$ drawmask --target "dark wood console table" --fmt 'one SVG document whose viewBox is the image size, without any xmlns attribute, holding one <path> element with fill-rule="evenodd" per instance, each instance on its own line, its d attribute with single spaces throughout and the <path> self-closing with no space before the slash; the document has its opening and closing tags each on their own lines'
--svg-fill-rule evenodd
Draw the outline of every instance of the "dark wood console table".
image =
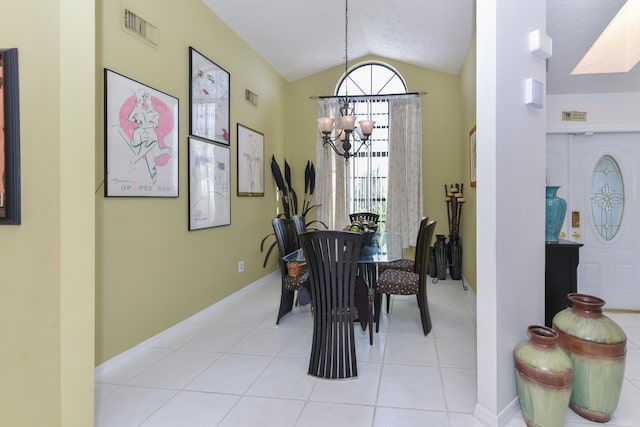
<svg viewBox="0 0 640 427">
<path fill-rule="evenodd" d="M 567 294 L 577 291 L 577 268 L 579 261 L 579 249 L 583 244 L 560 239 L 557 243 L 546 243 L 545 286 L 545 325 L 551 327 L 553 316 L 557 313 L 570 306 L 567 298 Z"/>
</svg>

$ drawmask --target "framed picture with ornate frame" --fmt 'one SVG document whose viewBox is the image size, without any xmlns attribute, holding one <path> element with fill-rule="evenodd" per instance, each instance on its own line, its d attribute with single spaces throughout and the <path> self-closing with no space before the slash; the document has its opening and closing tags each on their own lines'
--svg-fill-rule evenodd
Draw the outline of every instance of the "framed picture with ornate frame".
<svg viewBox="0 0 640 427">
<path fill-rule="evenodd" d="M 230 98 L 229 94 L 230 86 L 230 74 L 222 68 L 192 47 L 189 47 L 190 61 L 190 124 L 189 133 L 193 136 L 226 145 L 230 145 Z"/>
<path fill-rule="evenodd" d="M 105 68 L 104 73 L 105 87 L 105 196 L 158 197 L 178 197 L 178 138 L 179 100 L 174 97 Z"/>
<path fill-rule="evenodd" d="M 237 167 L 238 183 L 237 196 L 264 196 L 264 134 L 237 123 L 237 138 L 238 142 L 237 153 Z"/>
<path fill-rule="evenodd" d="M 476 139 L 476 126 L 473 126 L 469 133 L 469 145 L 470 167 L 470 183 L 471 187 L 476 187 L 476 180 L 477 162 Z"/>
<path fill-rule="evenodd" d="M 189 230 L 194 230 L 227 225 L 231 224 L 230 167 L 230 148 L 196 138 L 189 137 L 188 141 L 189 149 Z"/>
<path fill-rule="evenodd" d="M 15 225 L 21 224 L 21 187 L 20 178 L 21 174 L 20 159 L 20 137 L 18 55 L 18 48 L 0 49 L 0 178 L 0 224 Z"/>
</svg>

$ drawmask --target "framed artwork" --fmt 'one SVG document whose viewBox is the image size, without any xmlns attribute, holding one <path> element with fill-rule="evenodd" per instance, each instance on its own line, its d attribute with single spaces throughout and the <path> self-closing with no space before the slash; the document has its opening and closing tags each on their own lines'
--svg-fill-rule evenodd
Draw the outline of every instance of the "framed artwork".
<svg viewBox="0 0 640 427">
<path fill-rule="evenodd" d="M 13 48 L 9 49 L 0 49 L 0 190 L 0 224 L 17 225 L 21 223 L 20 140 L 19 93 L 18 64 L 18 49 Z"/>
<path fill-rule="evenodd" d="M 190 117 L 191 115 L 189 134 L 193 136 L 227 145 L 230 145 L 230 98 L 229 94 L 230 82 L 230 74 L 192 47 L 190 47 L 190 76 L 191 80 L 190 91 Z"/>
<path fill-rule="evenodd" d="M 191 137 L 188 142 L 189 148 L 189 230 L 194 230 L 231 224 L 230 200 L 230 148 Z"/>
<path fill-rule="evenodd" d="M 476 139 L 476 125 L 469 131 L 469 142 L 470 164 L 470 183 L 471 187 L 476 187 L 476 170 L 477 162 Z"/>
<path fill-rule="evenodd" d="M 105 68 L 105 196 L 162 197 L 178 197 L 178 129 L 179 103 L 178 99 Z"/>
<path fill-rule="evenodd" d="M 238 139 L 237 160 L 238 188 L 237 193 L 238 196 L 264 196 L 264 135 L 261 133 L 237 123 L 237 141 Z"/>
</svg>

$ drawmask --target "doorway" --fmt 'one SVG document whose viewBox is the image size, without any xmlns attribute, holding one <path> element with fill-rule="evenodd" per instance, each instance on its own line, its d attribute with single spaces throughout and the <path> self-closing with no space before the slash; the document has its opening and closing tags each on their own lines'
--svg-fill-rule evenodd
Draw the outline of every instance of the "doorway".
<svg viewBox="0 0 640 427">
<path fill-rule="evenodd" d="M 582 243 L 578 273 L 578 292 L 597 296 L 605 300 L 607 309 L 640 310 L 640 226 L 637 221 L 638 169 L 640 158 L 640 133 L 599 133 L 595 134 L 553 134 L 547 136 L 547 184 L 562 186 L 557 195 L 567 200 L 567 213 L 560 238 Z"/>
</svg>

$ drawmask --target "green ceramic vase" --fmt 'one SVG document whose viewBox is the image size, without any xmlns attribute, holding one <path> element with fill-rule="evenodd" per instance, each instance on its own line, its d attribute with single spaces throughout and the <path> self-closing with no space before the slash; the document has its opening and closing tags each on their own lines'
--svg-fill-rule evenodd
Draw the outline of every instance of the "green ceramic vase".
<svg viewBox="0 0 640 427">
<path fill-rule="evenodd" d="M 521 342 L 514 348 L 514 354 L 516 373 L 516 383 L 519 401 L 523 417 L 528 427 L 562 427 L 569 404 L 572 389 L 573 367 L 571 360 L 564 351 L 557 346 L 558 335 L 556 331 L 545 326 L 533 325 L 528 327 L 529 339 Z"/>
<path fill-rule="evenodd" d="M 571 293 L 567 296 L 572 306 L 556 314 L 553 319 L 553 328 L 559 333 L 558 344 L 571 358 L 574 368 L 574 378 L 570 406 L 574 412 L 591 421 L 600 422 L 609 421 L 618 404 L 624 377 L 626 353 L 626 335 L 619 325 L 601 312 L 605 301 L 597 297 L 584 294 Z"/>
</svg>

